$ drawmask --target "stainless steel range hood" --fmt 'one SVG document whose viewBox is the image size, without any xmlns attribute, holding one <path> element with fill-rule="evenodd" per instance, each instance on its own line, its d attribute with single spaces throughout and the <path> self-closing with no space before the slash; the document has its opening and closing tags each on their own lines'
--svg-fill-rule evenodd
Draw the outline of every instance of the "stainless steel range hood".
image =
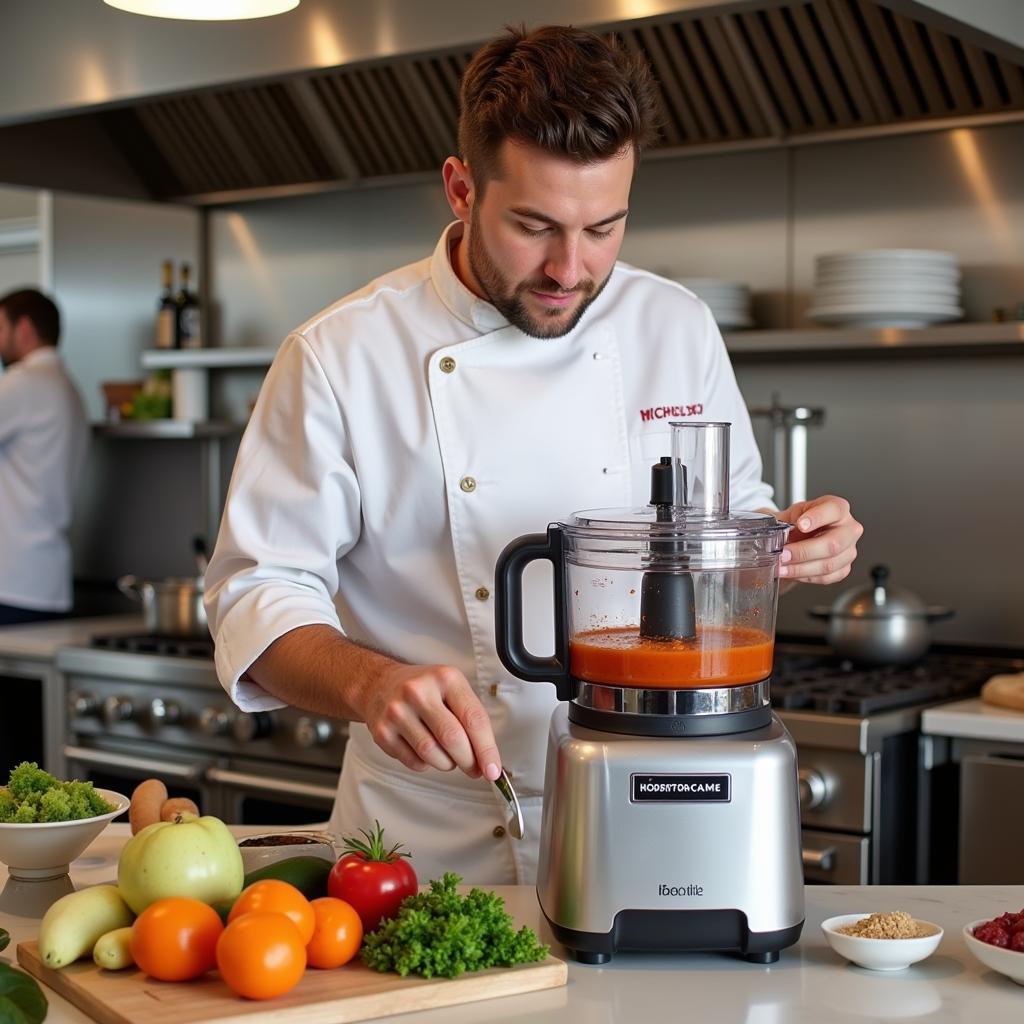
<svg viewBox="0 0 1024 1024">
<path fill-rule="evenodd" d="M 177 66 L 125 77 L 125 54 L 153 60 L 154 18 L 123 23 L 113 51 L 92 39 L 94 75 L 110 68 L 102 103 L 82 103 L 74 88 L 55 98 L 45 117 L 36 106 L 0 99 L 0 182 L 205 205 L 306 191 L 384 183 L 435 174 L 444 157 L 454 151 L 460 77 L 476 45 L 506 20 L 574 22 L 613 32 L 650 59 L 659 85 L 665 125 L 655 155 L 682 155 L 729 149 L 799 144 L 842 137 L 1024 119 L 1024 17 L 1019 0 L 745 0 L 741 2 L 570 0 L 485 5 L 415 4 L 402 0 L 368 5 L 374 16 L 357 18 L 350 4 L 306 1 L 306 21 L 278 30 L 269 22 L 255 28 L 240 56 L 233 48 L 220 63 L 208 52 L 186 76 Z M 164 45 L 187 45 L 186 29 L 164 25 Z M 26 0 L 8 0 L 21 14 L 21 35 L 33 26 Z M 304 52 L 294 33 L 304 25 L 316 59 Z M 12 61 L 29 59 L 16 44 Z M 281 45 L 265 49 L 276 31 Z"/>
</svg>

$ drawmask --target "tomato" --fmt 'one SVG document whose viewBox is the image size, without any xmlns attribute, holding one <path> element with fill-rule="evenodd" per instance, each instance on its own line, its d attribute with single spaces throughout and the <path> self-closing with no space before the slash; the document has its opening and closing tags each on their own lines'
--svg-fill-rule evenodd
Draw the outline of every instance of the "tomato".
<svg viewBox="0 0 1024 1024">
<path fill-rule="evenodd" d="M 294 885 L 277 879 L 265 879 L 254 883 L 244 889 L 233 905 L 228 916 L 228 923 L 244 914 L 256 911 L 279 913 L 291 919 L 298 929 L 305 945 L 313 935 L 315 924 L 314 912 L 308 900 Z"/>
<path fill-rule="evenodd" d="M 225 983 L 236 993 L 249 999 L 270 999 L 290 991 L 302 977 L 307 963 L 305 945 L 298 928 L 292 920 L 280 913 L 255 911 L 234 918 L 223 931 L 216 945 L 216 965 Z"/>
<path fill-rule="evenodd" d="M 375 821 L 375 831 L 361 833 L 366 841 L 350 838 L 344 840 L 345 848 L 351 851 L 339 859 L 328 876 L 328 895 L 349 903 L 359 915 L 365 932 L 375 930 L 383 919 L 396 916 L 401 903 L 408 896 L 415 894 L 418 889 L 416 874 L 397 844 L 389 849 L 385 848 L 382 827 Z"/>
<path fill-rule="evenodd" d="M 342 966 L 354 957 L 361 944 L 363 933 L 362 923 L 355 909 L 345 901 L 327 896 L 310 901 L 317 921 L 313 935 L 306 948 L 308 965 L 317 968 L 334 968 Z"/>
<path fill-rule="evenodd" d="M 134 923 L 130 941 L 131 954 L 138 967 L 151 977 L 166 981 L 181 981 L 196 977 L 216 967 L 215 948 L 224 927 L 216 911 L 199 900 L 181 897 L 168 897 L 154 902 L 141 913 Z"/>
</svg>

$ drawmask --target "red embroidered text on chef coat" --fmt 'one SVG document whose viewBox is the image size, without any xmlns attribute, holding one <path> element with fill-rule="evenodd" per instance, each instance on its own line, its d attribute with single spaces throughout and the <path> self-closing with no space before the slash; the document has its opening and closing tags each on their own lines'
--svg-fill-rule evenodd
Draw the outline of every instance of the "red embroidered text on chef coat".
<svg viewBox="0 0 1024 1024">
<path fill-rule="evenodd" d="M 703 403 L 684 405 L 671 405 L 651 407 L 640 410 L 640 415 L 643 422 L 655 420 L 682 418 L 701 415 L 703 411 Z"/>
</svg>

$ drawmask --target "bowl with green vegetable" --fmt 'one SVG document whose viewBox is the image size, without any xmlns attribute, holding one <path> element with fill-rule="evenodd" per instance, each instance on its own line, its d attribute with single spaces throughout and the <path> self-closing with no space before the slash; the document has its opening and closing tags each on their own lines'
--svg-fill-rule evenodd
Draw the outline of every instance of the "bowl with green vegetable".
<svg viewBox="0 0 1024 1024">
<path fill-rule="evenodd" d="M 103 830 L 109 822 L 128 809 L 130 801 L 126 796 L 109 790 L 94 788 L 90 782 L 61 781 L 32 762 L 23 762 L 11 770 L 7 786 L 0 786 L 0 862 L 6 864 L 11 877 L 27 880 L 42 880 L 67 874 L 70 865 Z"/>
</svg>

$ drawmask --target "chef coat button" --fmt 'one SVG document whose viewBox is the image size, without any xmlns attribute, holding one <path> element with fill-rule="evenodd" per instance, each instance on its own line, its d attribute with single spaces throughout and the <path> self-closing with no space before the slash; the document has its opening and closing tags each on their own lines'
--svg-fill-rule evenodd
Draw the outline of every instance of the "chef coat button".
<svg viewBox="0 0 1024 1024">
<path fill-rule="evenodd" d="M 495 698 L 498 697 L 499 687 L 497 683 L 492 683 L 489 688 L 489 692 L 491 697 Z"/>
<path fill-rule="evenodd" d="M 465 476 L 460 481 L 459 485 L 462 491 L 469 493 L 475 491 L 477 484 L 475 480 L 472 476 Z"/>
<path fill-rule="evenodd" d="M 443 373 L 450 374 L 456 369 L 456 363 L 455 359 L 449 356 L 444 356 L 439 362 L 439 367 Z"/>
<path fill-rule="evenodd" d="M 481 586 L 476 589 L 475 594 L 476 598 L 481 601 L 487 601 L 490 596 L 490 592 L 488 588 L 484 586 Z"/>
<path fill-rule="evenodd" d="M 497 826 L 493 829 L 492 834 L 496 839 L 500 839 L 504 837 L 506 833 L 506 829 L 502 826 Z"/>
<path fill-rule="evenodd" d="M 593 359 L 596 361 L 602 360 L 604 358 L 604 354 L 600 352 L 594 352 L 592 355 Z"/>
</svg>

